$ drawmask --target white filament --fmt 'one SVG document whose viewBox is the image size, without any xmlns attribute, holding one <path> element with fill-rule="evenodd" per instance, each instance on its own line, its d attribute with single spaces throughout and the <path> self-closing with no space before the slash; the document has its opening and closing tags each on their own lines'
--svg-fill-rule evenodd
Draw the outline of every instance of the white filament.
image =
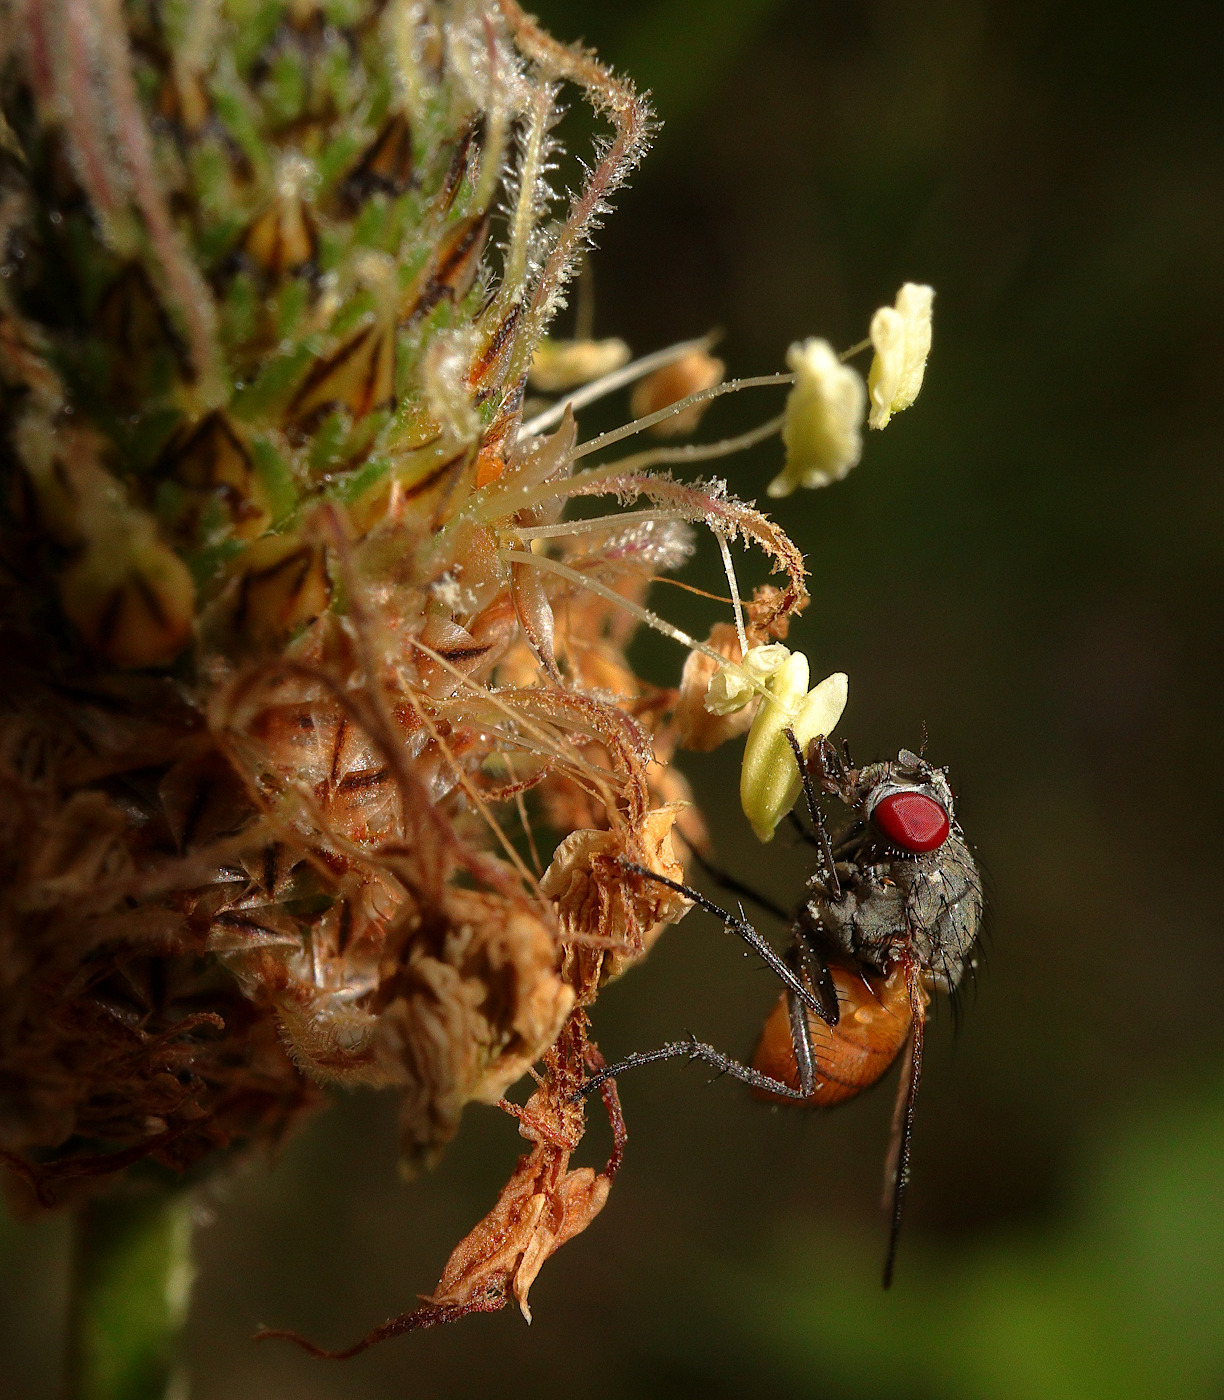
<svg viewBox="0 0 1224 1400">
<path fill-rule="evenodd" d="M 718 340 L 713 333 L 702 337 L 673 345 L 647 355 L 602 376 L 570 394 L 523 424 L 519 431 L 519 440 L 539 434 L 560 423 L 567 409 L 575 411 L 641 378 L 657 369 L 670 365 L 690 353 L 706 351 Z"/>
<path fill-rule="evenodd" d="M 747 655 L 748 647 L 743 619 L 743 611 L 737 579 L 726 535 L 712 524 L 710 528 L 718 543 L 731 594 L 734 611 L 736 629 L 742 658 Z"/>
<path fill-rule="evenodd" d="M 604 529 L 619 529 L 625 526 L 639 523 L 687 520 L 689 516 L 683 511 L 652 508 L 547 525 L 517 528 L 514 533 L 521 539 L 527 541 L 537 539 L 571 536 L 586 532 Z"/>
<path fill-rule="evenodd" d="M 621 427 L 601 434 L 578 447 L 574 454 L 575 460 L 652 427 L 695 406 L 709 402 L 724 395 L 752 388 L 789 385 L 795 383 L 794 373 L 779 373 L 727 381 L 698 392 Z M 681 448 L 672 450 L 682 453 L 687 449 Z M 781 419 L 771 430 L 776 431 Z"/>
</svg>

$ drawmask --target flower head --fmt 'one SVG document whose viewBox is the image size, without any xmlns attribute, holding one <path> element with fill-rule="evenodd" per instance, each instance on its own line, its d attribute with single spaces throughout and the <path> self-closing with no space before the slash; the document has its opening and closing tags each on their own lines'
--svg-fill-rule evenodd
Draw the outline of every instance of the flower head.
<svg viewBox="0 0 1224 1400">
<path fill-rule="evenodd" d="M 922 385 L 926 362 L 931 347 L 933 287 L 906 282 L 898 292 L 894 307 L 880 307 L 871 320 L 870 337 L 875 353 L 868 380 L 871 405 L 869 424 L 872 429 L 882 429 L 894 414 L 910 406 L 916 398 Z"/>
<path fill-rule="evenodd" d="M 867 398 L 862 378 L 856 371 L 840 362 L 827 340 L 813 338 L 791 345 L 786 361 L 797 377 L 787 401 L 782 436 L 786 449 L 785 469 L 769 484 L 768 495 L 776 498 L 788 495 L 798 486 L 817 489 L 843 477 L 859 462 L 862 450 L 861 425 Z"/>
</svg>

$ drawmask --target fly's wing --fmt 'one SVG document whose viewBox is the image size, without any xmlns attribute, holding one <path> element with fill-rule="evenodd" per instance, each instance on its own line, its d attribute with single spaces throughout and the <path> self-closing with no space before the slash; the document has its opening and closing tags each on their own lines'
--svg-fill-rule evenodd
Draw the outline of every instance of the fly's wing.
<svg viewBox="0 0 1224 1400">
<path fill-rule="evenodd" d="M 915 1105 L 921 1075 L 925 1020 L 925 1002 L 916 965 L 910 961 L 905 968 L 912 1013 L 912 1026 L 905 1053 L 893 1118 L 890 1148 L 886 1164 L 883 1205 L 890 1214 L 889 1236 L 883 1275 L 883 1288 L 889 1289 L 893 1277 L 910 1167 L 910 1151 Z"/>
</svg>

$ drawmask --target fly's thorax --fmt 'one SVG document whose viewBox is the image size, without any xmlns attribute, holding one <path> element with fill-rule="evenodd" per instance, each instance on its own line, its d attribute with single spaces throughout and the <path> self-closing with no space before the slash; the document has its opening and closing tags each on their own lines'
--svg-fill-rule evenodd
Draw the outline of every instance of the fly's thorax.
<svg viewBox="0 0 1224 1400">
<path fill-rule="evenodd" d="M 906 935 L 906 891 L 872 866 L 852 867 L 848 879 L 843 879 L 840 898 L 817 893 L 803 906 L 803 922 L 816 932 L 818 941 L 882 972 L 887 968 L 889 950 Z"/>
<path fill-rule="evenodd" d="M 954 829 L 938 852 L 916 864 L 907 885 L 907 919 L 914 951 L 931 984 L 940 991 L 951 992 L 959 983 L 982 926 L 983 904 L 981 881 L 973 856 L 959 829 Z"/>
<path fill-rule="evenodd" d="M 981 882 L 971 853 L 958 828 L 953 828 L 938 850 L 916 855 L 880 856 L 864 847 L 853 862 L 839 863 L 841 895 L 835 898 L 824 884 L 812 882 L 810 897 L 801 908 L 800 921 L 829 950 L 842 952 L 863 964 L 885 973 L 894 962 L 899 949 L 909 950 L 933 988 L 949 993 L 957 986 L 981 926 L 982 908 Z"/>
</svg>

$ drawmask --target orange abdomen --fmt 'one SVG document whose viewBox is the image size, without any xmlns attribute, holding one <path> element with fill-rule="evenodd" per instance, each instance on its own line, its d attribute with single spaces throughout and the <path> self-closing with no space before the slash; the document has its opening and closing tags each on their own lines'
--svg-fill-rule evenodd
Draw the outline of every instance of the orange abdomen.
<svg viewBox="0 0 1224 1400">
<path fill-rule="evenodd" d="M 846 1100 L 877 1081 L 897 1057 L 910 1031 L 912 1012 L 903 967 L 895 966 L 887 977 L 863 974 L 849 965 L 835 963 L 830 965 L 840 1009 L 838 1026 L 832 1028 L 809 1011 L 808 1018 L 816 1059 L 816 1083 L 813 1093 L 802 1101 L 807 1105 L 831 1106 Z M 791 1036 L 787 997 L 782 995 L 767 1018 L 753 1061 L 753 1067 L 796 1090 L 800 1087 L 795 1051 Z M 758 1097 L 777 1102 L 793 1102 L 764 1091 L 753 1090 Z"/>
</svg>

